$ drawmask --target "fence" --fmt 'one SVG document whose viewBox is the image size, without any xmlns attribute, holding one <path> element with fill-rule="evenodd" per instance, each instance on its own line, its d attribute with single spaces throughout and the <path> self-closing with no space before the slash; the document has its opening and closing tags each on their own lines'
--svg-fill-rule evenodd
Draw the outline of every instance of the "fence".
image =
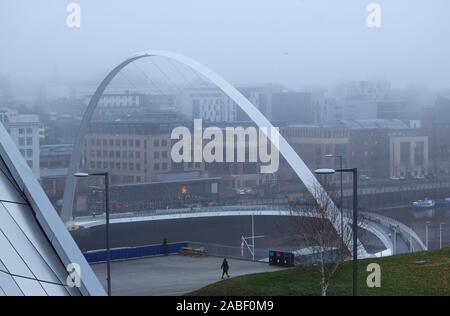
<svg viewBox="0 0 450 316">
<path fill-rule="evenodd" d="M 182 248 L 188 246 L 188 242 L 179 242 L 177 243 L 169 243 L 165 246 L 161 244 L 144 246 L 135 247 L 131 247 L 117 248 L 111 249 L 111 260 L 124 260 L 133 259 L 152 256 L 177 253 Z M 107 253 L 105 249 L 90 251 L 83 254 L 89 263 L 98 263 L 107 261 Z"/>
<path fill-rule="evenodd" d="M 222 257 L 238 259 L 249 260 L 253 260 L 253 256 L 251 252 L 247 246 L 242 247 L 236 246 L 228 246 L 224 245 L 207 243 L 197 242 L 189 242 L 189 247 L 196 249 L 201 248 L 205 250 L 209 254 L 207 255 Z M 268 261 L 269 249 L 255 248 L 255 254 L 254 259 L 257 261 L 261 261 L 263 260 Z"/>
<path fill-rule="evenodd" d="M 253 260 L 253 255 L 247 246 L 242 247 L 198 242 L 189 242 L 168 243 L 166 248 L 161 244 L 133 247 L 127 247 L 111 249 L 111 260 L 116 261 L 142 258 L 147 257 L 164 255 L 167 248 L 167 254 L 176 254 L 183 248 L 188 247 L 194 249 L 201 249 L 207 252 L 208 255 L 213 256 L 245 260 Z M 90 263 L 99 263 L 107 261 L 107 253 L 105 249 L 84 252 L 85 259 Z M 254 260 L 257 261 L 269 262 L 269 249 L 255 248 Z M 301 255 L 295 258 L 296 264 L 299 265 L 311 264 L 311 261 L 315 261 L 309 256 Z M 282 249 L 280 250 L 291 251 L 288 249 Z"/>
</svg>

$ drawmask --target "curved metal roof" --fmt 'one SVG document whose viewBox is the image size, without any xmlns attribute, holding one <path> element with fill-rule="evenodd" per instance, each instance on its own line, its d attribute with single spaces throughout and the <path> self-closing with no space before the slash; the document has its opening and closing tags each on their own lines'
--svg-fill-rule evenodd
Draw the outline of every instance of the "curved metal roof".
<svg viewBox="0 0 450 316">
<path fill-rule="evenodd" d="M 25 295 L 37 296 L 44 295 L 50 296 L 75 295 L 105 295 L 104 290 L 56 212 L 20 153 L 1 123 L 0 125 L 0 291 L 0 295 L 14 296 Z M 71 262 L 80 266 L 81 287 L 69 287 L 67 283 L 68 273 L 66 268 Z"/>
</svg>

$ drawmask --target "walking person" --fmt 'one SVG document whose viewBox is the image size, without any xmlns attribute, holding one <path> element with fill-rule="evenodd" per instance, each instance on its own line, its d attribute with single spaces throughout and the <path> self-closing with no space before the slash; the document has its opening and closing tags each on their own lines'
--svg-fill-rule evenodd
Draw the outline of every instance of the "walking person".
<svg viewBox="0 0 450 316">
<path fill-rule="evenodd" d="M 168 256 L 168 247 L 167 238 L 164 238 L 163 241 L 163 252 L 165 256 Z"/>
<path fill-rule="evenodd" d="M 230 277 L 228 273 L 229 267 L 229 266 L 228 262 L 226 258 L 224 258 L 224 259 L 221 266 L 223 272 L 222 274 L 222 278 L 223 280 L 225 273 L 229 279 L 229 277 Z"/>
</svg>

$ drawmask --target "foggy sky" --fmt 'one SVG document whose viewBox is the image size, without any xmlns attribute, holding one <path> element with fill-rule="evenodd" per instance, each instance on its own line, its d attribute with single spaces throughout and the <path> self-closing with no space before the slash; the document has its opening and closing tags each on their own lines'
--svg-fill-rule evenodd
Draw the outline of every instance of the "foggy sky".
<svg viewBox="0 0 450 316">
<path fill-rule="evenodd" d="M 340 80 L 353 79 L 387 79 L 399 87 L 413 82 L 439 88 L 450 88 L 450 0 L 379 0 L 382 10 L 382 28 L 372 30 L 366 26 L 366 6 L 373 0 L 126 0 L 77 0 L 82 9 L 81 29 L 71 29 L 66 26 L 66 5 L 73 1 L 55 0 L 0 0 L 0 74 L 7 74 L 14 83 L 53 80 L 82 82 L 104 74 L 123 59 L 137 52 L 149 49 L 170 50 L 184 54 L 204 64 L 231 81 L 281 83 L 293 88 L 300 88 L 315 84 L 326 84 Z"/>
</svg>

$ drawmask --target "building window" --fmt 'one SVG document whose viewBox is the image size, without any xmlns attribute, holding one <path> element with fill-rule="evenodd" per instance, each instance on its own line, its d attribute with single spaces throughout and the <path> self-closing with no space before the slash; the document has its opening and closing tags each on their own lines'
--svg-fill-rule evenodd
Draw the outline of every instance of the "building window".
<svg viewBox="0 0 450 316">
<path fill-rule="evenodd" d="M 400 161 L 401 165 L 409 165 L 410 161 L 410 151 L 411 143 L 407 142 L 401 142 L 400 145 Z"/>
<path fill-rule="evenodd" d="M 32 157 L 33 155 L 33 150 L 31 149 L 27 149 L 26 153 L 27 155 L 27 157 Z"/>
<path fill-rule="evenodd" d="M 126 147 L 127 143 L 127 142 L 124 138 L 122 141 L 122 147 Z"/>
<path fill-rule="evenodd" d="M 136 170 L 141 170 L 141 166 L 140 163 L 136 163 Z"/>
<path fill-rule="evenodd" d="M 167 166 L 168 167 L 167 163 L 162 163 L 162 170 L 167 170 Z"/>
<path fill-rule="evenodd" d="M 165 158 L 163 159 L 167 158 L 167 151 L 163 151 L 162 154 L 162 158 Z"/>
<path fill-rule="evenodd" d="M 24 149 L 20 149 L 20 151 L 23 157 L 25 157 L 25 150 Z"/>
<path fill-rule="evenodd" d="M 135 155 L 136 159 L 140 159 L 140 152 L 136 152 Z"/>
<path fill-rule="evenodd" d="M 19 146 L 24 146 L 25 144 L 25 138 L 23 137 L 19 137 Z"/>
<path fill-rule="evenodd" d="M 93 161 L 90 162 L 90 167 L 91 169 L 95 169 L 95 162 Z"/>
<path fill-rule="evenodd" d="M 115 140 L 111 139 L 109 141 L 109 146 L 114 146 L 114 141 Z"/>
<path fill-rule="evenodd" d="M 165 139 L 161 140 L 161 146 L 167 146 L 167 141 L 168 140 Z"/>
<path fill-rule="evenodd" d="M 24 134 L 25 131 L 24 128 L 19 128 L 19 134 Z"/>
<path fill-rule="evenodd" d="M 27 137 L 26 140 L 27 145 L 30 146 L 33 144 L 33 140 L 32 137 Z"/>
<path fill-rule="evenodd" d="M 121 169 L 121 164 L 120 163 L 116 163 L 116 169 L 120 169 L 119 170 Z"/>
<path fill-rule="evenodd" d="M 120 146 L 120 139 L 116 139 L 115 141 L 115 145 L 118 146 Z"/>
<path fill-rule="evenodd" d="M 108 167 L 108 163 L 107 162 L 103 162 L 103 169 L 107 169 Z"/>
<path fill-rule="evenodd" d="M 129 147 L 130 146 L 133 146 L 134 144 L 134 142 L 131 138 L 128 142 Z"/>
<path fill-rule="evenodd" d="M 158 147 L 160 143 L 159 140 L 160 139 L 155 139 L 154 142 L 154 146 L 157 147 Z"/>
<path fill-rule="evenodd" d="M 154 152 L 154 159 L 159 159 L 159 156 L 160 158 L 159 152 Z"/>
<path fill-rule="evenodd" d="M 157 162 L 156 164 L 155 162 L 153 170 L 154 169 L 155 170 L 159 170 L 160 166 Z"/>
<path fill-rule="evenodd" d="M 135 145 L 136 147 L 140 147 L 140 140 L 136 139 L 138 140 L 135 140 Z"/>
<path fill-rule="evenodd" d="M 28 134 L 32 134 L 32 128 L 26 128 L 26 133 Z"/>
</svg>

